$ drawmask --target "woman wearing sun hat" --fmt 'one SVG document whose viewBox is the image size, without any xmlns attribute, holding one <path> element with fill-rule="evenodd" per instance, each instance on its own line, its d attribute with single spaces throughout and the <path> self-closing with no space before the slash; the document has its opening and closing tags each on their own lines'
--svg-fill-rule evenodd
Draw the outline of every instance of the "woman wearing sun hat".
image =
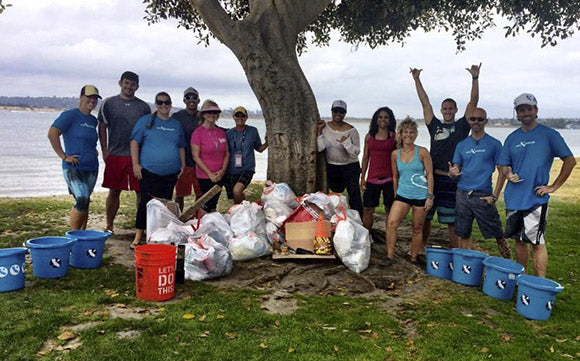
<svg viewBox="0 0 580 361">
<path fill-rule="evenodd" d="M 200 187 L 203 193 L 207 192 L 215 185 L 219 185 L 225 174 L 228 166 L 230 157 L 227 139 L 224 130 L 216 126 L 221 110 L 216 102 L 208 99 L 204 101 L 200 111 L 201 119 L 201 123 L 192 134 L 191 141 L 193 158 L 196 164 L 196 175 L 199 181 Z M 206 212 L 210 212 L 215 211 L 221 191 L 203 205 L 202 209 Z"/>
</svg>

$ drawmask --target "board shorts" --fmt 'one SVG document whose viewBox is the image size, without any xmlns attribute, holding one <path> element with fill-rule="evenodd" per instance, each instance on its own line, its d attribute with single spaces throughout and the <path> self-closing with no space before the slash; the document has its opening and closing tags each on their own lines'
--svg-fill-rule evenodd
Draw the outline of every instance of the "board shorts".
<svg viewBox="0 0 580 361">
<path fill-rule="evenodd" d="M 506 210 L 506 221 L 505 238 L 512 238 L 527 243 L 535 245 L 541 245 L 545 244 L 545 239 L 544 235 L 547 223 L 548 209 L 548 203 L 536 205 L 527 210 Z"/>
<path fill-rule="evenodd" d="M 454 224 L 456 216 L 456 202 L 457 180 L 448 176 L 438 174 L 434 174 L 434 202 L 433 206 L 426 215 L 426 220 L 431 221 L 437 211 L 438 222 L 442 224 Z"/>
<path fill-rule="evenodd" d="M 104 177 L 102 187 L 114 190 L 131 190 L 139 192 L 140 188 L 138 179 L 134 176 L 133 171 L 131 156 L 121 156 L 109 155 L 105 161 L 105 166 Z"/>
<path fill-rule="evenodd" d="M 203 194 L 199 185 L 199 183 L 195 173 L 195 167 L 185 167 L 175 186 L 175 193 L 177 197 L 182 197 L 191 195 L 193 189 L 193 193 L 198 197 Z"/>
<path fill-rule="evenodd" d="M 456 198 L 456 207 L 455 234 L 459 237 L 466 239 L 471 237 L 473 221 L 475 219 L 482 234 L 485 239 L 496 238 L 503 238 L 503 232 L 499 214 L 495 205 L 490 204 L 485 200 L 479 198 L 491 195 L 484 192 L 476 191 L 465 191 L 458 188 Z"/>
<path fill-rule="evenodd" d="M 90 198 L 97 180 L 98 171 L 86 171 L 68 168 L 63 170 L 64 178 L 68 188 L 69 193 L 74 197 L 75 201 L 74 208 L 81 213 L 86 213 L 89 209 Z"/>
</svg>

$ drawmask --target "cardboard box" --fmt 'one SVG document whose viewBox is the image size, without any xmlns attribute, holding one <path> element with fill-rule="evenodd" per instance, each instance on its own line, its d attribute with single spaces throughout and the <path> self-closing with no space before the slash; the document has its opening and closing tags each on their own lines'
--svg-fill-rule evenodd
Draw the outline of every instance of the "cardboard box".
<svg viewBox="0 0 580 361">
<path fill-rule="evenodd" d="M 312 221 L 310 222 L 289 222 L 285 224 L 285 228 L 286 242 L 288 246 L 295 250 L 299 248 L 312 252 L 314 252 L 314 239 L 317 225 L 317 221 Z M 328 221 L 324 221 L 327 233 L 330 238 L 331 232 L 331 223 Z"/>
</svg>

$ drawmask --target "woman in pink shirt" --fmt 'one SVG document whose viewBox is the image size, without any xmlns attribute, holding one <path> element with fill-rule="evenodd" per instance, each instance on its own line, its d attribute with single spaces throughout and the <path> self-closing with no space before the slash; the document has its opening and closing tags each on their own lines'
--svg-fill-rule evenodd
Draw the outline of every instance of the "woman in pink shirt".
<svg viewBox="0 0 580 361">
<path fill-rule="evenodd" d="M 200 187 L 203 193 L 207 192 L 215 185 L 219 185 L 226 172 L 229 161 L 229 152 L 227 138 L 225 132 L 220 128 L 215 125 L 221 112 L 219 106 L 214 101 L 207 99 L 203 104 L 200 111 L 201 123 L 193 133 L 191 138 L 192 152 L 193 159 L 196 164 L 196 175 L 199 181 Z M 221 192 L 205 203 L 202 209 L 206 212 L 212 212 L 216 210 L 217 205 Z"/>
<path fill-rule="evenodd" d="M 382 192 L 385 211 L 388 218 L 389 210 L 394 200 L 393 185 L 393 174 L 391 164 L 391 153 L 396 147 L 395 136 L 396 120 L 392 110 L 387 107 L 381 107 L 373 114 L 369 129 L 369 133 L 365 136 L 360 184 L 362 189 L 364 189 L 363 204 L 363 225 L 370 230 L 373 224 L 373 216 L 375 207 L 379 206 L 380 197 Z"/>
</svg>

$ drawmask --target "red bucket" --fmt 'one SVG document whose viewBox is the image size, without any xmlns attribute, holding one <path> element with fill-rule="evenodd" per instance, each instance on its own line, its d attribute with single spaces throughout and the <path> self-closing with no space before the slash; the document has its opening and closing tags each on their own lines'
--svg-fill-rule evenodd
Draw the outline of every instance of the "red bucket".
<svg viewBox="0 0 580 361">
<path fill-rule="evenodd" d="M 135 257 L 136 265 L 135 269 L 136 275 L 136 294 L 137 298 L 148 301 L 165 301 L 174 297 L 175 291 L 175 277 L 176 251 L 177 247 L 163 244 L 149 244 L 136 247 Z"/>
</svg>

